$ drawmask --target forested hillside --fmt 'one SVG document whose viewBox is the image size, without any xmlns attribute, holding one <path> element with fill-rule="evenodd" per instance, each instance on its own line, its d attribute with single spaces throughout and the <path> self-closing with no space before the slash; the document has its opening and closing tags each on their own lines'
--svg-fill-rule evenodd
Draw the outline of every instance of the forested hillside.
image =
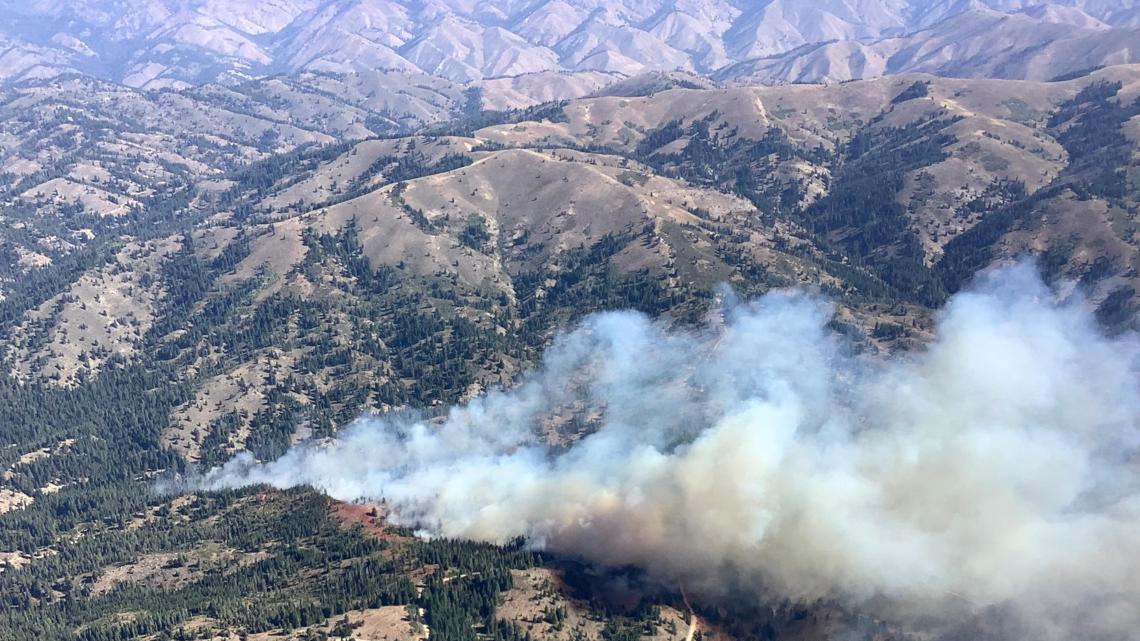
<svg viewBox="0 0 1140 641">
<path fill-rule="evenodd" d="M 487 112 L 448 85 L 382 108 L 359 93 L 321 91 L 322 77 L 148 94 L 80 77 L 6 89 L 0 99 L 3 227 L 0 231 L 0 436 L 0 638 L 83 640 L 217 638 L 349 638 L 363 624 L 402 639 L 484 640 L 685 638 L 685 604 L 669 588 L 622 609 L 588 596 L 592 570 L 525 550 L 425 540 L 383 524 L 383 513 L 338 504 L 309 490 L 159 494 L 154 482 L 224 462 L 241 450 L 271 460 L 301 440 L 326 438 L 363 412 L 413 408 L 428 413 L 516 380 L 557 333 L 594 310 L 637 309 L 682 327 L 703 320 L 727 285 L 744 298 L 789 285 L 815 288 L 838 304 L 832 326 L 869 353 L 916 349 L 926 340 L 934 311 L 980 270 L 1003 260 L 1032 254 L 1049 280 L 1080 291 L 1108 332 L 1135 327 L 1139 280 L 1140 67 L 1120 66 L 1057 82 L 957 80 L 915 75 L 829 86 L 687 86 L 653 77 L 600 96 Z M 809 612 L 778 604 L 743 625 L 710 611 L 707 638 L 811 638 L 856 623 L 874 639 L 891 632 L 827 603 Z"/>
</svg>

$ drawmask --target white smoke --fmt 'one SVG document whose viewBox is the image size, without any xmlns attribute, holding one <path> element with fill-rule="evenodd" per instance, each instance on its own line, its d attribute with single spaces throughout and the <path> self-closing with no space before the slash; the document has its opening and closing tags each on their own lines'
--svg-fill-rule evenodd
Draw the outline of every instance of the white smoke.
<svg viewBox="0 0 1140 641">
<path fill-rule="evenodd" d="M 891 599 L 912 603 L 953 597 L 980 606 L 1014 603 L 1055 622 L 1081 615 L 1083 624 L 1117 630 L 1140 619 L 1140 469 L 1135 458 L 1140 417 L 1137 371 L 1140 353 L 1135 335 L 1106 338 L 1079 302 L 1058 302 L 1029 265 L 1020 265 L 987 275 L 972 291 L 955 296 L 939 316 L 935 340 L 922 352 L 883 359 L 855 356 L 826 328 L 832 311 L 826 302 L 806 294 L 776 293 L 726 310 L 724 322 L 699 332 L 673 331 L 635 312 L 597 314 L 553 342 L 540 368 L 511 391 L 495 391 L 451 411 L 441 423 L 372 417 L 357 421 L 330 444 L 301 444 L 276 462 L 258 463 L 245 454 L 205 475 L 203 487 L 312 485 L 339 499 L 385 499 L 395 520 L 443 536 L 502 542 L 522 535 L 542 546 L 607 564 L 632 564 L 712 591 L 727 569 L 787 598 Z M 546 416 L 583 405 L 600 409 L 595 430 L 567 447 L 551 447 L 536 428 Z"/>
</svg>

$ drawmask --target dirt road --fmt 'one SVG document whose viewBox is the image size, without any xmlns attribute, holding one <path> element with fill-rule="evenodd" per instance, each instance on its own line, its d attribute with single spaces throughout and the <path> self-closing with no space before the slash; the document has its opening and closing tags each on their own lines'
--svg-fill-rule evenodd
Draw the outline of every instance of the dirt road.
<svg viewBox="0 0 1140 641">
<path fill-rule="evenodd" d="M 681 594 L 690 616 L 688 630 L 686 636 L 686 641 L 693 641 L 694 637 L 699 625 L 699 621 L 695 613 L 683 588 L 681 588 Z"/>
</svg>

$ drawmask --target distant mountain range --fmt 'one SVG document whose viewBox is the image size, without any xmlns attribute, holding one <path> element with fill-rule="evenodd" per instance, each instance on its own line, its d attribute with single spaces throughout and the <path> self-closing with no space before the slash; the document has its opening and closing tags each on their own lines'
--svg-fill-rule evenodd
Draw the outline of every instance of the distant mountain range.
<svg viewBox="0 0 1140 641">
<path fill-rule="evenodd" d="M 1140 61 L 1140 0 L 1063 0 L 1049 5 L 1017 0 L 379 0 L 0 0 L 0 82 L 11 83 L 77 71 L 138 88 L 178 88 L 210 82 L 229 84 L 280 73 L 394 70 L 440 77 L 459 84 L 543 72 L 605 72 L 615 79 L 655 70 L 686 70 L 724 80 L 770 83 L 840 81 L 915 71 L 951 76 L 1044 80 L 1099 66 Z"/>
<path fill-rule="evenodd" d="M 1140 320 L 1140 0 L 759 0 L 0 0 L 0 641 L 219 640 L 562 641 L 806 641 L 1133 640 L 1140 597 L 1126 563 L 1096 578 L 1067 571 L 1089 557 L 1038 553 L 1032 542 L 1080 543 L 1114 563 L 1138 498 L 1124 487 L 1140 454 L 1115 446 L 1135 433 L 1134 363 L 1088 359 L 1130 347 Z M 487 463 L 463 487 L 572 487 L 582 507 L 533 519 L 588 518 L 595 526 L 562 531 L 562 541 L 626 537 L 605 568 L 511 542 L 505 547 L 415 536 L 414 519 L 431 530 L 437 510 L 389 512 L 436 471 L 389 475 L 422 451 L 451 467 L 450 454 L 472 452 Z M 174 481 L 235 459 L 277 460 L 302 442 L 319 452 L 362 414 L 393 428 L 346 467 L 380 503 L 336 503 L 314 489 L 193 492 Z M 1059 316 L 1027 299 L 1054 300 L 1020 269 L 1001 311 L 960 294 L 981 271 L 1031 257 L 1064 306 Z M 618 422 L 649 436 L 617 440 L 611 467 L 580 466 L 578 443 L 605 444 Z M 651 548 L 683 551 L 665 563 L 633 552 L 620 520 L 633 513 Z M 705 488 L 746 497 L 686 517 Z M 811 293 L 810 319 L 783 293 L 756 305 L 731 303 L 790 289 Z M 770 476 L 828 466 L 837 473 L 809 486 Z M 495 517 L 529 512 L 510 494 L 482 508 Z M 725 478 L 706 483 L 701 449 L 725 460 Z M 872 574 L 888 545 L 904 546 L 902 567 Z M 987 581 L 985 561 L 1001 555 L 1018 576 Z M 623 314 L 574 329 L 589 313 L 632 309 L 658 320 Z M 934 493 L 911 492 L 914 478 L 934 467 Z M 1025 612 L 999 598 L 1029 584 Z M 731 476 L 772 440 L 756 472 Z M 647 395 L 646 414 L 611 398 Z M 1044 443 L 1022 461 L 1022 432 Z M 749 551 L 790 563 L 740 562 Z M 471 426 L 502 420 L 502 438 Z M 781 520 L 774 539 L 747 534 Z M 618 479 L 606 488 L 578 482 L 599 475 Z M 470 502 L 447 489 L 441 508 Z M 946 463 L 965 451 L 983 466 Z M 1073 515 L 1079 531 L 1047 527 Z M 756 512 L 792 497 L 766 520 Z M 721 557 L 724 575 L 699 571 Z M 998 502 L 971 502 L 979 487 Z M 541 459 L 557 476 L 527 469 Z"/>
</svg>

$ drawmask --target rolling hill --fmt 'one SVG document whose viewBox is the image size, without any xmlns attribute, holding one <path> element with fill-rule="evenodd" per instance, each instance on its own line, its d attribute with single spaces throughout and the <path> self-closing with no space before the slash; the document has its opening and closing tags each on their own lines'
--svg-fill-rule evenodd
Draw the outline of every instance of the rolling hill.
<svg viewBox="0 0 1140 641">
<path fill-rule="evenodd" d="M 1113 65 L 1056 82 L 893 72 L 871 79 L 836 84 L 718 84 L 685 71 L 632 75 L 641 49 L 670 67 L 711 68 L 731 57 L 766 53 L 752 45 L 726 45 L 778 12 L 806 25 L 820 16 L 771 2 L 747 20 L 732 5 L 678 3 L 675 12 L 636 13 L 641 4 L 579 16 L 557 2 L 496 13 L 478 6 L 415 5 L 447 29 L 418 34 L 385 32 L 398 3 L 262 3 L 255 16 L 228 3 L 198 3 L 192 11 L 132 13 L 126 18 L 76 10 L 76 21 L 135 20 L 138 34 L 194 39 L 207 31 L 211 45 L 256 77 L 269 51 L 306 25 L 317 30 L 302 39 L 317 47 L 321 29 L 367 26 L 355 53 L 399 51 L 396 70 L 343 70 L 329 51 L 295 53 L 305 70 L 259 78 L 206 74 L 211 82 L 148 91 L 72 72 L 36 80 L 36 72 L 0 90 L 0 638 L 687 638 L 685 600 L 672 587 L 623 608 L 593 598 L 606 584 L 636 585 L 644 576 L 600 576 L 572 561 L 546 558 L 519 547 L 422 540 L 383 523 L 383 507 L 338 504 L 312 491 L 150 492 L 156 480 L 229 460 L 239 450 L 267 461 L 303 439 L 327 439 L 362 412 L 416 409 L 430 416 L 495 386 L 511 386 L 562 328 L 599 309 L 637 309 L 681 328 L 700 323 L 727 293 L 749 297 L 790 285 L 819 291 L 837 308 L 829 327 L 868 352 L 907 352 L 928 340 L 936 310 L 978 271 L 1021 256 L 1034 256 L 1062 296 L 1076 291 L 1107 333 L 1135 327 L 1140 243 L 1140 65 Z M 749 639 L 754 632 L 803 640 L 858 631 L 859 639 L 966 637 L 989 613 L 952 630 L 902 630 L 832 604 L 726 604 L 726 609 L 688 612 L 706 638 Z M 905 31 L 965 20 L 956 3 L 924 3 L 922 13 L 867 2 L 858 26 L 819 22 L 852 37 L 909 39 Z M 1045 12 L 1005 2 L 1017 16 L 974 11 L 1036 31 L 1034 20 L 1081 22 L 1065 38 L 1133 29 L 1135 18 L 1115 2 Z M 524 67 L 537 46 L 557 52 L 549 69 L 484 79 L 503 63 L 486 46 L 502 46 Z M 573 440 L 589 429 L 589 417 L 552 416 L 551 438 Z M 17 17 L 52 6 L 33 3 Z"/>
</svg>

